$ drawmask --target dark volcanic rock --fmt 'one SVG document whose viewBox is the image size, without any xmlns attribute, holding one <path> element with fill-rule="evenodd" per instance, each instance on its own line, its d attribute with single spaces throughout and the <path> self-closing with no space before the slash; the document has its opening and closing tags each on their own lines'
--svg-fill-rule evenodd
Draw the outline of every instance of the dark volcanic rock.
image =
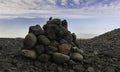
<svg viewBox="0 0 120 72">
<path fill-rule="evenodd" d="M 59 52 L 67 55 L 68 54 L 71 52 L 71 45 L 69 44 L 63 44 L 59 45 Z"/>
<path fill-rule="evenodd" d="M 62 22 L 62 26 L 66 28 L 67 30 L 68 28 L 68 24 L 66 20 L 63 20 Z"/>
<path fill-rule="evenodd" d="M 77 53 L 71 53 L 71 58 L 74 60 L 78 61 L 82 61 L 83 60 L 83 56 L 81 54 Z"/>
<path fill-rule="evenodd" d="M 69 61 L 70 57 L 67 55 L 65 55 L 61 53 L 54 53 L 53 55 L 53 59 L 55 62 L 61 64 L 59 63 L 64 63 L 68 61 Z"/>
<path fill-rule="evenodd" d="M 22 50 L 22 55 L 29 58 L 34 59 L 36 59 L 37 55 L 36 57 L 36 52 L 33 50 Z"/>
<path fill-rule="evenodd" d="M 37 36 L 43 34 L 44 34 L 44 32 L 41 27 L 40 25 L 35 25 L 37 26 L 31 26 L 29 29 L 29 33 L 33 33 Z"/>
<path fill-rule="evenodd" d="M 48 62 L 50 58 L 51 57 L 47 54 L 42 54 L 38 57 L 38 61 L 39 60 L 42 62 Z"/>
<path fill-rule="evenodd" d="M 50 40 L 45 36 L 43 35 L 39 35 L 38 38 L 39 43 L 42 43 L 44 45 L 49 45 L 50 44 Z"/>
<path fill-rule="evenodd" d="M 36 45 L 35 49 L 37 54 L 39 55 L 43 53 L 44 53 L 45 49 L 44 45 Z"/>
<path fill-rule="evenodd" d="M 36 37 L 33 33 L 30 33 L 25 37 L 24 42 L 24 48 L 26 49 L 30 49 L 35 46 L 36 42 L 37 42 L 37 38 Z"/>
</svg>

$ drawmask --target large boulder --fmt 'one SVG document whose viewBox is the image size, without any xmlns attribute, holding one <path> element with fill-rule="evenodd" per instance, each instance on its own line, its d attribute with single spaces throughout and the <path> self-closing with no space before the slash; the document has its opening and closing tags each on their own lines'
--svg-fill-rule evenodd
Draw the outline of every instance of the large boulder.
<svg viewBox="0 0 120 72">
<path fill-rule="evenodd" d="M 55 61 L 55 62 L 60 64 L 63 63 L 68 62 L 70 58 L 69 56 L 61 53 L 57 53 L 57 52 L 53 54 L 53 61 Z"/>
<path fill-rule="evenodd" d="M 49 45 L 50 44 L 50 40 L 44 35 L 39 35 L 38 38 L 39 43 L 43 44 L 44 45 Z"/>
<path fill-rule="evenodd" d="M 30 33 L 25 37 L 24 42 L 24 48 L 26 49 L 30 49 L 34 47 L 37 41 L 37 40 L 36 36 L 32 33 Z"/>
</svg>

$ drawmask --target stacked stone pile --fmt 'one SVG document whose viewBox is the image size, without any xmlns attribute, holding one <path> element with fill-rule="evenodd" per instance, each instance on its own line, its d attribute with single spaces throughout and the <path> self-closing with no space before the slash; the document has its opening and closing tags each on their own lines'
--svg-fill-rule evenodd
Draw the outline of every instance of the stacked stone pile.
<svg viewBox="0 0 120 72">
<path fill-rule="evenodd" d="M 52 19 L 51 17 L 43 27 L 39 26 L 41 25 L 30 26 L 29 31 L 29 32 L 25 38 L 24 41 L 24 45 L 22 49 L 22 55 L 28 58 L 33 59 L 37 59 L 42 62 L 44 62 L 51 61 L 59 64 L 73 62 L 81 62 L 83 59 L 83 57 L 81 49 L 80 49 L 78 44 L 77 43 L 76 37 L 75 33 L 71 33 L 68 29 L 68 24 L 66 20 L 60 21 L 62 20 L 55 18 L 57 19 Z"/>
</svg>

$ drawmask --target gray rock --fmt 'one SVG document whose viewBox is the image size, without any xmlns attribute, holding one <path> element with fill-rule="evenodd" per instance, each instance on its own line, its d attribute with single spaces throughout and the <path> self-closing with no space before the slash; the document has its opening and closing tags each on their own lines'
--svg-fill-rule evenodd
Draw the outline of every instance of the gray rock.
<svg viewBox="0 0 120 72">
<path fill-rule="evenodd" d="M 51 72 L 52 71 L 56 72 L 57 70 L 57 64 L 53 63 L 52 64 L 48 66 L 48 68 Z"/>
<path fill-rule="evenodd" d="M 112 67 L 106 67 L 105 70 L 105 72 L 116 72 L 114 68 Z"/>
<path fill-rule="evenodd" d="M 49 45 L 50 44 L 50 40 L 45 36 L 43 35 L 39 35 L 38 37 L 39 43 L 46 45 Z"/>
<path fill-rule="evenodd" d="M 69 56 L 61 53 L 57 53 L 57 52 L 53 54 L 53 58 L 54 62 L 59 63 L 59 64 L 62 63 L 68 62 L 70 58 Z"/>
<path fill-rule="evenodd" d="M 36 42 L 37 42 L 37 38 L 36 37 L 33 33 L 30 33 L 25 37 L 24 42 L 24 48 L 26 49 L 30 49 L 35 46 Z"/>
<path fill-rule="evenodd" d="M 71 49 L 71 45 L 69 44 L 62 44 L 60 45 L 59 46 L 59 52 L 67 55 L 68 54 L 70 53 Z"/>
<path fill-rule="evenodd" d="M 71 55 L 71 59 L 72 59 L 76 61 L 83 61 L 83 56 L 81 54 L 77 53 L 72 53 Z"/>
<path fill-rule="evenodd" d="M 44 53 L 45 50 L 44 45 L 36 45 L 35 50 L 37 53 L 39 55 L 43 53 Z"/>
<path fill-rule="evenodd" d="M 82 49 L 78 49 L 78 51 L 80 54 L 84 54 L 84 51 Z"/>
<path fill-rule="evenodd" d="M 46 23 L 49 24 L 57 24 L 58 25 L 62 23 L 60 19 L 56 18 L 51 20 L 50 20 Z"/>
<path fill-rule="evenodd" d="M 36 59 L 37 55 L 36 57 L 36 52 L 33 50 L 22 50 L 22 55 L 29 58 L 34 59 Z"/>
<path fill-rule="evenodd" d="M 67 72 L 75 72 L 75 71 L 71 69 Z"/>
<path fill-rule="evenodd" d="M 92 67 L 88 67 L 87 71 L 88 69 L 88 72 L 95 72 L 95 69 Z"/>
<path fill-rule="evenodd" d="M 50 58 L 51 57 L 47 54 L 41 54 L 38 58 L 39 61 L 44 62 L 48 62 Z"/>
<path fill-rule="evenodd" d="M 41 34 L 44 34 L 44 32 L 41 27 L 40 25 L 36 25 L 34 26 L 30 26 L 29 31 L 29 33 L 33 33 L 37 36 Z"/>
<path fill-rule="evenodd" d="M 76 72 L 84 72 L 85 70 L 85 68 L 80 64 L 73 66 L 73 70 Z"/>
</svg>

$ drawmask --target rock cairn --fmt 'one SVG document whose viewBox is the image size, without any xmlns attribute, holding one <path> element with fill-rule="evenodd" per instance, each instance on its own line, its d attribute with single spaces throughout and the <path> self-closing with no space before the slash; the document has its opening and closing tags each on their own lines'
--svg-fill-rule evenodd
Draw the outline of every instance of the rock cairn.
<svg viewBox="0 0 120 72">
<path fill-rule="evenodd" d="M 81 49 L 79 49 L 79 46 L 77 42 L 75 33 L 71 33 L 68 29 L 68 24 L 66 20 L 61 21 L 61 19 L 56 19 L 58 18 L 52 19 L 51 17 L 47 22 L 43 27 L 43 29 L 40 25 L 30 26 L 29 31 L 29 32 L 26 36 L 24 40 L 24 45 L 22 49 L 22 55 L 28 58 L 32 59 L 36 59 L 42 62 L 45 62 L 50 61 L 54 62 L 58 64 L 74 62 L 82 62 L 83 58 Z"/>
</svg>

